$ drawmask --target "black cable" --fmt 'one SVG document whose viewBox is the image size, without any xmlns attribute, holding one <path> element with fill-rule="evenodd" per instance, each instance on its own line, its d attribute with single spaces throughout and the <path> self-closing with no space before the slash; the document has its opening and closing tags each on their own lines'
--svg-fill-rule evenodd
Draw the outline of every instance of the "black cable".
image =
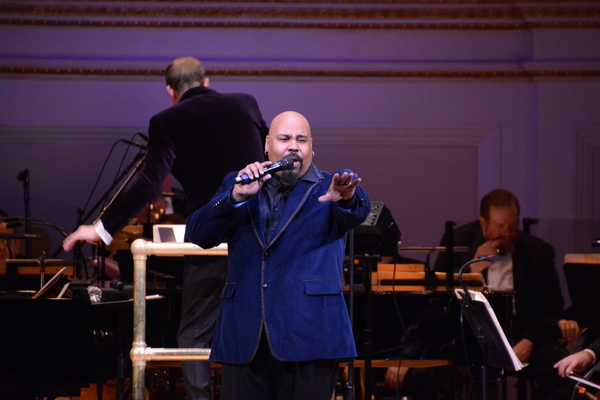
<svg viewBox="0 0 600 400">
<path fill-rule="evenodd" d="M 32 218 L 14 217 L 7 217 L 4 221 L 9 229 L 21 226 L 25 222 L 29 222 L 38 225 L 51 227 L 57 231 L 66 238 L 70 233 L 61 227 L 42 220 Z"/>
<path fill-rule="evenodd" d="M 32 225 L 43 226 L 52 228 L 59 232 L 63 237 L 67 237 L 71 233 L 61 227 L 42 220 L 31 218 L 14 217 L 10 217 L 5 219 L 6 226 L 11 229 L 22 225 L 26 222 Z M 74 248 L 73 259 L 78 266 L 81 262 L 85 266 L 85 259 L 79 245 Z M 86 278 L 87 276 L 87 269 L 86 271 Z"/>
<path fill-rule="evenodd" d="M 86 210 L 93 195 L 97 188 L 99 183 L 113 152 L 118 144 L 123 140 L 118 140 L 114 142 L 102 166 L 97 178 L 91 191 L 84 205 L 83 209 Z M 119 166 L 116 171 L 115 177 L 112 182 L 116 182 L 121 170 L 129 150 L 133 146 L 129 143 L 121 159 L 121 162 Z M 132 139 L 139 135 L 143 138 L 140 133 L 137 133 L 132 136 Z M 104 205 L 106 205 L 106 198 Z"/>
<path fill-rule="evenodd" d="M 106 167 L 110 158 L 112 153 L 117 145 L 118 141 L 114 143 L 113 144 L 108 154 L 100 171 L 92 189 L 83 207 L 84 211 L 87 207 L 98 185 Z"/>
<path fill-rule="evenodd" d="M 124 142 L 128 144 L 123 155 L 121 159 L 121 162 L 119 166 L 116 171 L 115 178 L 113 179 L 113 183 L 117 183 L 118 179 L 119 176 L 128 153 L 131 148 L 135 146 L 131 143 L 133 143 L 133 139 L 137 136 L 142 134 L 138 133 L 137 133 L 132 136 L 130 141 Z M 145 150 L 139 149 L 139 153 Z M 119 142 L 123 142 L 121 141 L 117 141 L 117 143 Z"/>
</svg>

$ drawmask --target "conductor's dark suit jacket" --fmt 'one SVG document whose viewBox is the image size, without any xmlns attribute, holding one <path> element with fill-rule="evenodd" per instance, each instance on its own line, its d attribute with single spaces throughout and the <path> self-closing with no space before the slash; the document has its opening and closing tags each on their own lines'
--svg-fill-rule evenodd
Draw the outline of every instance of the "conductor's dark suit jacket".
<svg viewBox="0 0 600 400">
<path fill-rule="evenodd" d="M 554 248 L 546 242 L 519 230 L 514 251 L 512 252 L 516 316 L 514 317 L 512 333 L 513 345 L 524 337 L 536 343 L 559 337 L 560 333 L 557 325 L 564 303 L 562 296 L 557 272 L 554 265 L 555 253 Z M 483 244 L 485 240 L 479 221 L 475 221 L 454 230 L 454 246 L 468 246 L 468 253 L 454 252 L 454 272 L 458 271 L 462 265 L 473 258 L 478 247 Z M 435 267 L 436 271 L 446 271 L 445 258 L 442 253 L 436 261 Z M 441 243 L 442 247 L 446 245 L 445 236 Z"/>
<path fill-rule="evenodd" d="M 263 144 L 268 131 L 254 96 L 240 93 L 223 94 L 203 86 L 193 88 L 185 92 L 178 103 L 152 117 L 149 124 L 149 139 L 145 166 L 139 179 L 108 208 L 102 218 L 102 222 L 106 230 L 112 235 L 121 229 L 142 210 L 144 206 L 161 195 L 163 182 L 170 172 L 180 182 L 185 193 L 186 205 L 188 214 L 207 203 L 218 189 L 225 175 L 234 170 L 239 170 L 251 162 L 264 161 Z"/>
</svg>

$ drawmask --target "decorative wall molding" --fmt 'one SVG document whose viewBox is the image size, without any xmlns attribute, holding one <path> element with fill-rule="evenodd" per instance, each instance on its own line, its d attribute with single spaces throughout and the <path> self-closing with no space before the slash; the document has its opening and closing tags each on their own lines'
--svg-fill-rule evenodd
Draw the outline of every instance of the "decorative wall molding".
<svg viewBox="0 0 600 400">
<path fill-rule="evenodd" d="M 121 4 L 136 3 L 157 4 L 166 3 L 172 5 L 177 4 L 192 5 L 205 3 L 216 4 L 265 4 L 269 5 L 274 3 L 292 5 L 312 4 L 321 5 L 363 5 L 384 4 L 389 5 L 393 4 L 398 5 L 471 5 L 475 4 L 486 5 L 500 5 L 515 4 L 515 2 L 504 0 L 76 0 L 80 3 L 87 3 L 91 5 L 95 3 L 112 4 Z M 570 4 L 592 4 L 597 2 L 597 0 L 579 0 L 575 1 L 563 0 L 527 0 L 529 1 L 519 3 L 551 5 Z M 51 3 L 60 4 L 71 3 L 67 0 L 45 0 L 46 4 Z M 9 1 L 5 0 L 2 2 L 17 4 L 19 1 Z"/>
<path fill-rule="evenodd" d="M 595 176 L 594 161 L 598 166 L 599 161 L 594 159 L 594 154 L 600 152 L 600 128 L 586 128 L 576 130 L 575 181 L 575 220 L 576 224 L 574 242 L 576 247 L 575 251 L 584 252 L 589 252 L 591 247 L 593 218 L 600 215 L 597 209 L 594 213 L 594 208 L 600 204 L 600 199 L 594 199 L 594 182 L 600 182 L 600 176 Z"/>
<path fill-rule="evenodd" d="M 548 28 L 600 28 L 600 21 L 552 21 L 510 22 L 446 22 L 442 23 L 424 22 L 382 23 L 298 22 L 283 21 L 279 22 L 214 21 L 125 21 L 103 20 L 70 20 L 48 19 L 18 18 L 0 18 L 0 25 L 64 26 L 93 27 L 118 27 L 141 28 L 257 28 L 264 29 L 268 28 L 285 29 L 330 29 L 381 30 L 422 29 L 426 30 L 443 29 L 475 30 L 480 29 L 490 30 L 513 29 Z"/>
<path fill-rule="evenodd" d="M 567 1 L 536 1 L 524 3 L 501 1 L 424 1 L 408 0 L 396 2 L 382 0 L 350 1 L 240 1 L 220 1 L 214 2 L 180 1 L 167 4 L 163 1 L 99 1 L 88 0 L 79 2 L 49 1 L 23 4 L 9 1 L 0 3 L 0 24 L 68 26 L 139 27 L 188 28 L 296 28 L 319 29 L 518 29 L 541 28 L 592 28 L 600 26 L 600 1 L 571 2 Z"/>
<path fill-rule="evenodd" d="M 289 77 L 312 78 L 479 78 L 491 79 L 496 78 L 513 79 L 546 78 L 567 78 L 572 77 L 583 78 L 600 76 L 600 70 L 559 70 L 481 71 L 393 71 L 368 70 L 283 70 L 207 70 L 207 74 L 211 76 L 246 77 Z M 164 76 L 164 69 L 104 68 L 75 68 L 31 67 L 0 66 L 0 74 L 47 75 L 131 76 L 142 77 Z"/>
<path fill-rule="evenodd" d="M 600 128 L 595 129 L 590 128 L 576 130 L 576 177 L 575 181 L 576 185 L 575 191 L 576 201 L 576 213 L 575 215 L 577 219 L 592 219 L 592 191 L 594 179 L 593 172 L 593 156 L 594 150 L 600 148 Z"/>
</svg>

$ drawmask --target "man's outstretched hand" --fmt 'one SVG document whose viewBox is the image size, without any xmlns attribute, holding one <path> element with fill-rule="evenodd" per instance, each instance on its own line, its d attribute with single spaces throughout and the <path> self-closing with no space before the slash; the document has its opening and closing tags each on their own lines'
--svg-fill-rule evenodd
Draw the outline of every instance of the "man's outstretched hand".
<svg viewBox="0 0 600 400">
<path fill-rule="evenodd" d="M 337 202 L 341 200 L 349 200 L 354 196 L 355 188 L 360 184 L 361 180 L 360 177 L 353 181 L 354 173 L 349 173 L 345 172 L 340 176 L 337 172 L 333 177 L 329 188 L 326 194 L 318 198 L 319 202 Z"/>
<path fill-rule="evenodd" d="M 80 225 L 78 229 L 67 237 L 63 242 L 62 248 L 66 251 L 70 251 L 75 245 L 79 241 L 85 241 L 95 243 L 101 240 L 93 225 Z"/>
</svg>

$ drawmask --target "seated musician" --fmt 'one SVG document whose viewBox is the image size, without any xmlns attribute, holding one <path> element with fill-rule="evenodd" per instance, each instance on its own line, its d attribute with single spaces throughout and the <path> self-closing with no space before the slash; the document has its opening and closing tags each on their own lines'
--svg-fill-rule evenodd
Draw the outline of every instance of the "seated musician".
<svg viewBox="0 0 600 400">
<path fill-rule="evenodd" d="M 562 337 L 568 341 L 575 339 L 580 331 L 577 322 L 560 318 L 564 304 L 557 273 L 554 262 L 555 254 L 554 248 L 546 242 L 519 230 L 519 220 L 520 208 L 518 198 L 508 190 L 494 189 L 481 199 L 479 220 L 457 228 L 454 232 L 454 246 L 468 246 L 468 253 L 455 253 L 453 269 L 457 272 L 463 264 L 482 255 L 501 255 L 505 259 L 495 262 L 482 262 L 471 264 L 470 272 L 483 272 L 490 290 L 514 290 L 512 331 L 507 335 L 513 339 L 513 349 L 520 361 L 529 364 L 521 373 L 537 382 L 532 399 L 544 399 L 562 384 L 556 373 L 552 373 L 553 365 L 567 354 L 563 345 L 557 348 L 557 343 Z M 434 268 L 439 271 L 445 271 L 444 257 L 439 257 Z M 446 243 L 445 236 L 440 243 L 443 247 Z"/>
</svg>

